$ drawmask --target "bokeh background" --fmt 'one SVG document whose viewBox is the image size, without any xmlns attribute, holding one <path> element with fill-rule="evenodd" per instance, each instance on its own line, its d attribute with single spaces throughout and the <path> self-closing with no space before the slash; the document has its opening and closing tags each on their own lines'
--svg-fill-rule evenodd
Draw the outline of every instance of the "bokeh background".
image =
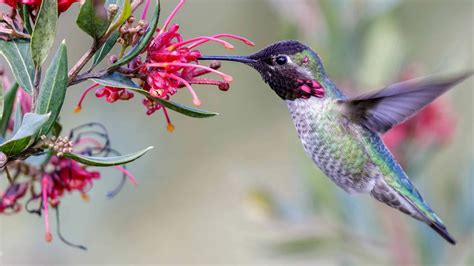
<svg viewBox="0 0 474 266">
<path fill-rule="evenodd" d="M 161 113 L 148 117 L 138 98 L 131 101 L 109 104 L 91 95 L 86 101 L 80 114 L 73 114 L 74 105 L 88 84 L 70 87 L 63 110 L 62 120 L 65 130 L 92 120 L 104 124 L 110 130 L 113 147 L 125 153 L 151 145 L 157 148 L 129 166 L 140 182 L 136 188 L 129 185 L 113 200 L 106 199 L 105 193 L 119 182 L 119 174 L 112 170 L 103 171 L 103 177 L 95 186 L 87 203 L 76 193 L 62 200 L 62 231 L 69 240 L 86 245 L 90 249 L 86 252 L 65 246 L 57 237 L 51 244 L 44 242 L 43 220 L 27 213 L 0 217 L 0 264 L 76 265 L 83 264 L 302 265 L 474 265 L 474 224 L 473 79 L 467 80 L 443 98 L 442 115 L 449 112 L 450 129 L 446 135 L 434 136 L 443 140 L 428 145 L 412 140 L 408 148 L 400 152 L 416 184 L 460 243 L 453 248 L 427 227 L 374 201 L 367 195 L 354 196 L 346 195 L 326 178 L 305 155 L 284 104 L 260 79 L 256 72 L 242 65 L 225 64 L 223 69 L 235 77 L 229 92 L 222 92 L 212 87 L 196 87 L 206 109 L 219 112 L 220 116 L 208 119 L 194 119 L 171 112 L 176 131 L 168 133 Z M 243 35 L 255 41 L 256 48 L 241 46 L 230 52 L 212 43 L 202 50 L 210 54 L 249 54 L 277 40 L 295 38 L 308 43 L 321 55 L 331 77 L 339 85 L 354 93 L 376 88 L 404 78 L 404 74 L 450 73 L 473 68 L 474 30 L 474 1 L 464 0 L 444 1 L 282 0 L 196 0 L 187 2 L 174 21 L 180 24 L 185 37 L 227 32 Z M 61 16 L 59 36 L 67 40 L 70 62 L 76 61 L 90 45 L 91 39 L 73 26 L 78 10 L 76 6 Z M 162 0 L 162 21 L 176 4 L 176 0 Z M 191 97 L 183 90 L 173 99 L 191 106 Z M 442 120 L 435 117 L 430 120 L 435 134 Z"/>
</svg>

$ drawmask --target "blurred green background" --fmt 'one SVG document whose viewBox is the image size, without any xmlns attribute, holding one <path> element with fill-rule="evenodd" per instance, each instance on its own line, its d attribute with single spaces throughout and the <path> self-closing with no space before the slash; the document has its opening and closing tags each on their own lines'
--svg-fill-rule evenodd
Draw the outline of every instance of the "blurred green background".
<svg viewBox="0 0 474 266">
<path fill-rule="evenodd" d="M 195 87 L 207 110 L 218 111 L 220 116 L 208 119 L 194 119 L 171 112 L 171 118 L 177 129 L 169 134 L 161 112 L 147 118 L 138 97 L 128 102 L 108 104 L 90 94 L 80 114 L 72 112 L 87 83 L 70 88 L 62 115 L 65 130 L 90 121 L 102 122 L 111 132 L 112 146 L 125 153 L 151 145 L 157 148 L 128 167 L 138 178 L 138 187 L 128 186 L 113 200 L 106 199 L 105 193 L 119 182 L 119 174 L 113 170 L 106 170 L 91 192 L 91 199 L 87 204 L 76 193 L 62 200 L 62 230 L 66 238 L 89 248 L 87 252 L 67 247 L 56 237 L 51 245 L 44 241 L 43 220 L 24 212 L 13 216 L 1 216 L 0 264 L 89 264 L 304 265 L 474 265 L 474 215 L 473 95 L 474 79 L 469 79 L 445 96 L 458 117 L 454 138 L 416 172 L 415 183 L 460 243 L 453 248 L 424 225 L 374 201 L 367 195 L 354 196 L 346 195 L 326 178 L 305 155 L 284 104 L 261 80 L 255 71 L 242 65 L 224 64 L 223 70 L 236 78 L 229 92 L 222 92 L 212 87 Z M 474 1 L 465 0 L 443 1 L 390 1 L 236 0 L 196 0 L 188 2 L 175 18 L 185 38 L 224 32 L 242 35 L 256 42 L 255 49 L 238 44 L 236 50 L 230 52 L 215 44 L 206 45 L 202 52 L 210 54 L 249 54 L 277 40 L 293 38 L 306 42 L 320 54 L 331 77 L 342 87 L 355 91 L 374 89 L 398 80 L 400 71 L 408 64 L 415 63 L 423 68 L 423 74 L 448 73 L 473 68 L 474 30 Z M 70 63 L 76 61 L 90 45 L 91 39 L 73 25 L 78 9 L 77 5 L 61 16 L 59 39 L 67 39 Z M 162 22 L 178 1 L 162 0 Z M 183 90 L 173 99 L 191 106 L 191 96 Z"/>
</svg>

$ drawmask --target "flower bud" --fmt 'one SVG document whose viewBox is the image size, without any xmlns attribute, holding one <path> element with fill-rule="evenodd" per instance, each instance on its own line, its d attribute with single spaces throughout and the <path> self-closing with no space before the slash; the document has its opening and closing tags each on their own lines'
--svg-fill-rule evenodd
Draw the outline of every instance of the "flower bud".
<svg viewBox="0 0 474 266">
<path fill-rule="evenodd" d="M 108 10 L 108 11 L 111 15 L 115 15 L 117 13 L 118 9 L 118 5 L 114 4 L 110 4 Z"/>
</svg>

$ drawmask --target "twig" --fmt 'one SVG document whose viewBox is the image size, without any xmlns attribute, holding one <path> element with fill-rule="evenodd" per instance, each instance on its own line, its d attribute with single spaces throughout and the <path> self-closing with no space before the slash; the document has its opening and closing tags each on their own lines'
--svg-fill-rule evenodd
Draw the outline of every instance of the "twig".
<svg viewBox="0 0 474 266">
<path fill-rule="evenodd" d="M 5 164 L 5 169 L 4 167 L 6 174 L 6 175 L 10 185 L 14 185 L 12 184 L 14 183 L 12 178 L 6 165 Z"/>
</svg>

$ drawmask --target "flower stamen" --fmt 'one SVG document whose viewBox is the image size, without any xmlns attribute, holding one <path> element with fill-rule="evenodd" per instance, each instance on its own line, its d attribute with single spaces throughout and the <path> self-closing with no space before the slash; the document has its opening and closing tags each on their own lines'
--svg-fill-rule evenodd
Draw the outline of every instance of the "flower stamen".
<svg viewBox="0 0 474 266">
<path fill-rule="evenodd" d="M 249 40 L 243 37 L 236 35 L 223 33 L 221 34 L 217 34 L 210 37 L 215 38 L 217 38 L 226 37 L 244 42 L 247 45 L 251 46 L 255 46 L 255 44 Z M 209 40 L 201 40 L 187 47 L 190 49 L 192 49 L 208 41 Z"/>
<path fill-rule="evenodd" d="M 79 101 L 74 110 L 75 113 L 77 113 L 81 111 L 82 107 L 82 103 L 84 100 L 86 95 L 92 90 L 100 84 L 97 83 L 95 83 L 89 87 L 82 95 Z"/>
<path fill-rule="evenodd" d="M 180 2 L 178 4 L 170 14 L 165 21 L 162 28 L 161 29 L 159 33 L 159 34 L 163 34 L 161 33 L 165 32 L 171 21 L 179 10 L 184 4 L 187 1 L 185 0 L 180 0 Z"/>
<path fill-rule="evenodd" d="M 188 89 L 191 94 L 193 99 L 193 103 L 197 106 L 201 105 L 201 102 L 191 85 L 185 80 L 184 79 L 173 74 L 168 74 L 168 76 L 180 82 L 184 85 L 185 85 L 187 89 Z"/>
<path fill-rule="evenodd" d="M 121 166 L 114 166 L 114 168 L 115 168 L 122 173 L 127 176 L 132 184 L 132 185 L 136 186 L 137 184 L 136 178 L 135 178 L 133 174 L 132 174 L 127 170 L 123 167 Z"/>
<path fill-rule="evenodd" d="M 228 42 L 214 37 L 206 36 L 201 36 L 199 37 L 193 38 L 188 40 L 177 43 L 172 45 L 167 48 L 169 50 L 173 50 L 179 47 L 187 44 L 196 42 L 201 44 L 207 42 L 212 41 L 223 44 L 225 48 L 230 49 L 234 49 L 235 47 L 231 44 Z M 195 47 L 198 46 L 194 44 L 189 47 Z"/>
<path fill-rule="evenodd" d="M 171 62 L 167 63 L 156 63 L 146 64 L 146 66 L 151 67 L 159 67 L 166 68 L 170 66 L 185 67 L 194 68 L 198 68 L 206 70 L 210 72 L 212 72 L 222 77 L 225 81 L 230 82 L 233 80 L 232 76 L 226 74 L 206 66 L 196 64 L 182 63 L 174 62 Z"/>
<path fill-rule="evenodd" d="M 51 242 L 52 240 L 52 236 L 49 223 L 49 219 L 48 202 L 47 188 L 48 186 L 48 180 L 46 176 L 44 176 L 41 183 L 42 185 L 42 198 L 43 202 L 42 205 L 43 205 L 45 229 L 45 238 L 47 242 Z"/>
</svg>

